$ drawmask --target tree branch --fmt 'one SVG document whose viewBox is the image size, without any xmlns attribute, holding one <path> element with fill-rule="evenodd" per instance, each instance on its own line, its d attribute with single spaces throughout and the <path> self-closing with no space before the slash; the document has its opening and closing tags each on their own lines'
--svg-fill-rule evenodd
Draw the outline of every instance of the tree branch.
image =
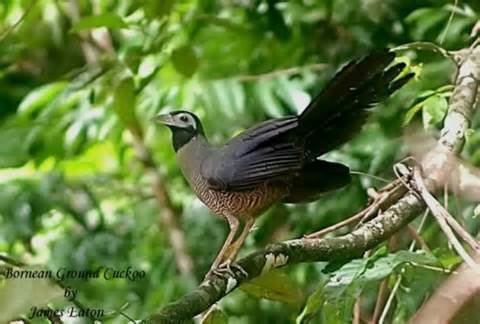
<svg viewBox="0 0 480 324">
<path fill-rule="evenodd" d="M 480 293 L 480 275 L 466 264 L 462 264 L 458 270 L 457 275 L 449 277 L 435 292 L 417 312 L 411 320 L 411 324 L 428 323 L 453 323 L 456 316 L 465 305 L 473 298 Z M 480 254 L 476 254 L 475 258 L 477 262 L 480 262 Z"/>
<path fill-rule="evenodd" d="M 153 315 L 146 319 L 146 323 L 177 323 L 185 321 L 202 312 L 236 288 L 243 282 L 258 276 L 272 269 L 303 262 L 347 260 L 359 257 L 366 251 L 384 241 L 416 217 L 425 207 L 424 203 L 415 193 L 408 191 L 400 199 L 379 216 L 365 223 L 359 228 L 348 234 L 334 238 L 312 239 L 305 238 L 272 244 L 263 250 L 255 252 L 241 259 L 237 263 L 246 273 L 234 267 L 231 274 L 224 276 L 212 275 L 193 291 L 161 309 L 159 313 Z M 444 183 L 454 166 L 451 157 L 458 155 L 463 146 L 465 134 L 468 129 L 477 97 L 478 83 L 480 76 L 480 46 L 472 49 L 461 63 L 458 72 L 455 89 L 450 99 L 449 110 L 437 146 L 430 152 L 421 163 L 427 177 L 428 189 L 434 190 Z"/>
<path fill-rule="evenodd" d="M 163 180 L 157 170 L 157 167 L 151 153 L 144 143 L 143 136 L 134 130 L 130 128 L 129 129 L 133 136 L 133 142 L 142 163 L 149 174 L 150 172 L 152 189 L 155 197 L 161 209 L 160 219 L 162 224 L 165 228 L 166 233 L 168 233 L 170 243 L 175 253 L 175 260 L 177 264 L 177 267 L 181 273 L 189 276 L 193 276 L 193 262 L 187 251 L 184 233 L 179 222 L 180 215 L 174 206 L 166 189 L 163 185 Z"/>
<path fill-rule="evenodd" d="M 183 274 L 193 278 L 193 261 L 187 250 L 185 236 L 180 223 L 180 214 L 171 201 L 169 194 L 163 184 L 163 180 L 159 172 L 151 152 L 145 143 L 143 130 L 139 121 L 134 112 L 131 117 L 132 119 L 130 123 L 125 123 L 125 128 L 131 133 L 133 140 L 133 145 L 143 166 L 149 175 L 151 180 L 152 191 L 161 210 L 160 217 L 160 221 L 165 230 L 168 235 L 169 241 L 175 254 L 175 260 L 178 270 Z M 94 43 L 102 50 L 109 54 L 113 54 L 114 50 L 111 44 L 113 43 L 108 30 L 101 31 L 101 39 L 97 38 Z M 78 20 L 79 16 L 77 0 L 71 0 L 70 3 L 73 11 L 74 19 Z M 94 60 L 99 61 L 98 56 Z"/>
<path fill-rule="evenodd" d="M 174 323 L 188 319 L 202 312 L 237 287 L 242 282 L 279 267 L 304 262 L 347 260 L 359 257 L 366 251 L 378 245 L 411 221 L 422 209 L 424 205 L 413 193 L 409 193 L 388 210 L 378 217 L 366 223 L 358 229 L 346 235 L 334 238 L 316 239 L 299 239 L 273 244 L 261 251 L 255 252 L 239 260 L 238 265 L 244 269 L 248 275 L 246 276 L 240 271 L 233 270 L 234 276 L 227 276 L 223 277 L 216 275 L 212 276 L 193 291 L 184 296 L 179 300 L 164 307 L 161 312 L 150 317 L 146 323 Z"/>
</svg>

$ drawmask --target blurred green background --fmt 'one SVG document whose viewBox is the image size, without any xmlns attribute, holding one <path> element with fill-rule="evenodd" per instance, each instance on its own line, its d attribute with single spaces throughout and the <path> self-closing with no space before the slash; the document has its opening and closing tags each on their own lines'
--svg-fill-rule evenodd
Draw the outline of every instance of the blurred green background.
<svg viewBox="0 0 480 324">
<path fill-rule="evenodd" d="M 99 266 L 123 269 L 129 266 L 147 272 L 143 280 L 71 280 L 67 284 L 80 290 L 78 298 L 83 304 L 113 312 L 102 322 L 122 323 L 128 320 L 114 312 L 121 309 L 132 318 L 139 320 L 195 287 L 202 279 L 227 234 L 227 226 L 198 201 L 182 177 L 176 163 L 168 131 L 149 121 L 157 113 L 181 108 L 193 111 L 202 118 L 207 135 L 218 144 L 258 121 L 300 112 L 342 64 L 375 48 L 392 47 L 415 41 L 430 41 L 452 50 L 470 46 L 470 32 L 480 15 L 480 1 L 470 1 L 416 0 L 176 0 L 1 0 L 0 13 L 0 250 L 13 258 L 52 269 L 94 269 Z M 350 263 L 350 268 L 325 270 L 325 264 L 301 264 L 273 275 L 275 280 L 232 293 L 219 303 L 231 323 L 287 323 L 312 317 L 313 323 L 345 323 L 351 321 L 354 298 L 362 293 L 362 309 L 366 318 L 372 314 L 378 287 L 383 278 L 390 288 L 400 275 L 403 280 L 387 318 L 394 323 L 405 323 L 445 276 L 438 268 L 451 268 L 459 262 L 435 223 L 429 218 L 422 234 L 435 256 L 406 254 L 400 257 L 382 248 L 370 263 L 382 268 L 369 277 L 354 276 L 352 284 L 321 289 L 331 275 L 366 268 L 362 262 Z M 362 133 L 340 149 L 327 155 L 329 159 L 345 162 L 353 170 L 393 180 L 392 164 L 409 154 L 409 142 L 403 135 L 406 125 L 418 124 L 417 132 L 435 136 L 445 113 L 455 65 L 433 51 L 401 51 L 402 57 L 419 76 L 377 109 Z M 257 220 L 257 228 L 248 238 L 241 254 L 261 248 L 270 242 L 293 238 L 335 223 L 358 211 L 367 201 L 366 188 L 383 186 L 383 181 L 357 173 L 351 185 L 312 204 L 276 206 Z M 38 301 L 57 309 L 70 304 L 63 298 L 48 299 L 48 291 L 38 292 L 33 299 L 31 291 L 0 279 L 0 312 L 5 320 L 19 317 Z M 476 233 L 479 224 L 472 202 L 450 196 L 452 210 L 471 232 Z M 474 165 L 480 164 L 479 132 L 471 132 L 463 157 Z M 173 246 L 168 232 L 178 228 L 186 244 L 183 253 Z M 434 263 L 437 271 L 404 263 L 420 255 L 419 263 Z M 399 235 L 395 249 L 406 247 L 411 239 L 406 232 Z M 318 303 L 304 309 L 308 296 L 317 291 L 310 300 Z M 6 299 L 17 304 L 6 310 Z M 179 253 L 187 265 L 179 268 Z M 318 314 L 324 299 L 330 300 Z M 170 225 L 168 216 L 177 221 Z"/>
</svg>

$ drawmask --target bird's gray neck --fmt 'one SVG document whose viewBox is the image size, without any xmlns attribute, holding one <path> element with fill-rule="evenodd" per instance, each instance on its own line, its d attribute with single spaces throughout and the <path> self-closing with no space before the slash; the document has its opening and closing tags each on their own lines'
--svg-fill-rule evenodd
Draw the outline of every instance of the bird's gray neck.
<svg viewBox="0 0 480 324">
<path fill-rule="evenodd" d="M 213 149 L 213 148 L 204 136 L 195 136 L 187 143 L 180 148 L 177 152 L 177 159 L 179 163 L 181 169 L 184 175 L 188 181 L 191 181 L 193 176 L 200 171 L 201 163 L 209 156 Z"/>
</svg>

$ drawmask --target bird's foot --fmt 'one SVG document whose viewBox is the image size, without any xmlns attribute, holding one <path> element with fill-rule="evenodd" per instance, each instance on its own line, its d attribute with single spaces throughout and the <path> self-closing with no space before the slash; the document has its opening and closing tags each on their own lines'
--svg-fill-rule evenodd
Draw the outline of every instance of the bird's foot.
<svg viewBox="0 0 480 324">
<path fill-rule="evenodd" d="M 231 277 L 235 277 L 237 273 L 241 273 L 244 277 L 248 277 L 248 273 L 239 265 L 235 263 L 234 264 L 231 260 L 227 260 L 214 269 L 210 271 L 211 273 L 221 277 L 229 276 Z"/>
</svg>

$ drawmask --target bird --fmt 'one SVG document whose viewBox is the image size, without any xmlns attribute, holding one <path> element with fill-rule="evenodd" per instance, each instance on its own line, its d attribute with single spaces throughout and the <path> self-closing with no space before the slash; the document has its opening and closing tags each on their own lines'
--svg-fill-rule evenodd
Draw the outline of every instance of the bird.
<svg viewBox="0 0 480 324">
<path fill-rule="evenodd" d="M 192 112 L 181 110 L 158 114 L 153 119 L 158 123 L 165 125 L 170 129 L 177 162 L 187 182 L 201 201 L 215 214 L 224 218 L 228 223 L 230 230 L 207 276 L 213 271 L 228 268 L 233 262 L 258 216 L 276 203 L 304 203 L 318 200 L 323 193 L 341 188 L 351 182 L 350 169 L 345 165 L 320 159 L 322 155 L 344 144 L 360 131 L 375 104 L 386 99 L 410 80 L 415 73 L 405 71 L 406 63 L 394 63 L 396 54 L 388 49 L 375 50 L 360 59 L 353 60 L 340 70 L 300 114 L 270 119 L 256 124 L 235 136 L 222 145 L 213 145 L 207 139 L 200 119 Z"/>
</svg>

